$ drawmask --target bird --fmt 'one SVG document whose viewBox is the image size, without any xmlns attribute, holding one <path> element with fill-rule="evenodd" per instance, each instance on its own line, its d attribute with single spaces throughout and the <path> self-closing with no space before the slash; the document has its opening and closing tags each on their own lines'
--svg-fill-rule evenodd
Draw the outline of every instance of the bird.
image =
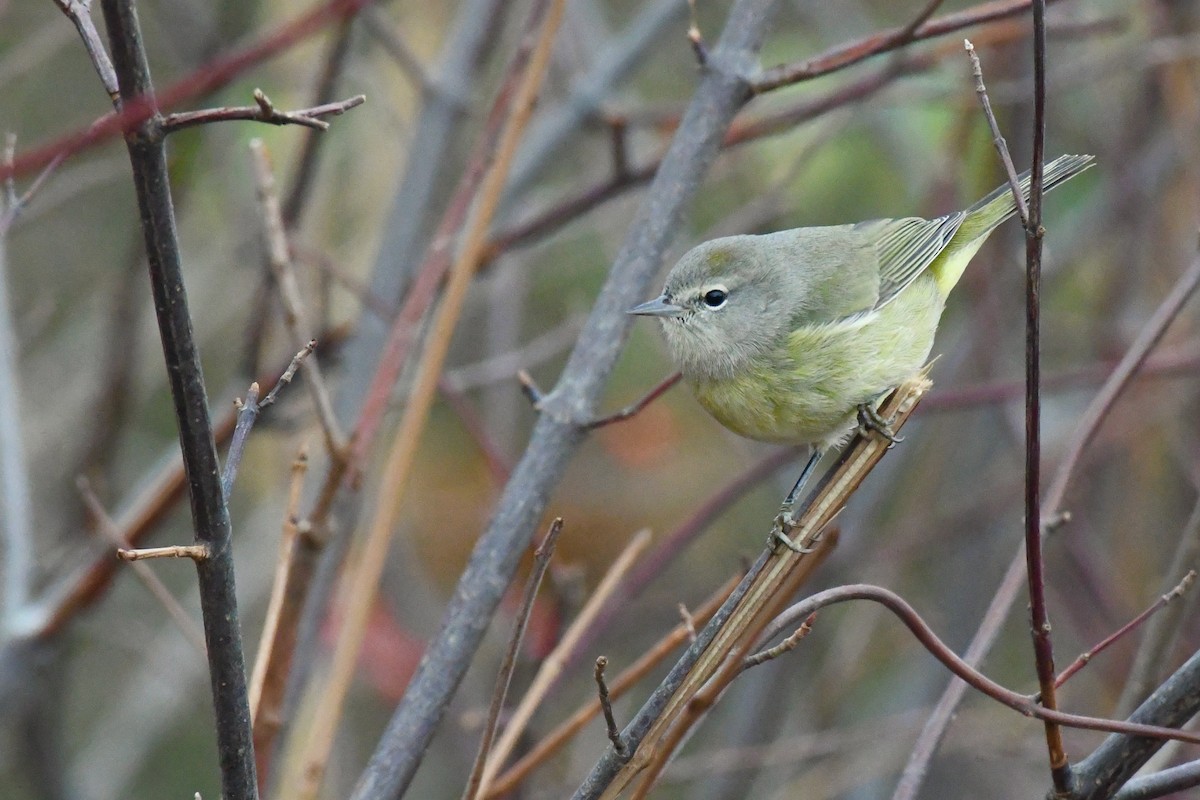
<svg viewBox="0 0 1200 800">
<path fill-rule="evenodd" d="M 800 489 L 825 451 L 839 446 L 861 425 L 894 437 L 874 411 L 876 402 L 925 365 L 949 293 L 992 231 L 1019 210 L 1011 184 L 1006 182 L 965 210 L 930 219 L 911 217 L 872 220 L 844 225 L 796 228 L 767 234 L 728 236 L 707 241 L 686 252 L 668 273 L 660 296 L 627 310 L 630 314 L 659 318 L 670 355 L 700 404 L 722 425 L 743 437 L 766 442 L 811 446 L 811 457 L 783 505 L 788 514 Z M 1093 165 L 1091 155 L 1062 155 L 1044 166 L 1043 187 L 1048 192 Z M 1028 171 L 1015 181 L 1028 202 L 1031 181 Z"/>
</svg>

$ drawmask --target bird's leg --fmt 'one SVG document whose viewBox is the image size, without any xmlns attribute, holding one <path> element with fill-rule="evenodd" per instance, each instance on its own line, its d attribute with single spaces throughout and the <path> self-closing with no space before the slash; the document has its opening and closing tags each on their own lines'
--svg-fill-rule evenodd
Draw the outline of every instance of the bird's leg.
<svg viewBox="0 0 1200 800">
<path fill-rule="evenodd" d="M 880 416 L 874 403 L 868 402 L 857 405 L 857 411 L 858 429 L 859 433 L 865 435 L 873 430 L 892 444 L 903 442 L 903 437 L 897 436 L 891 428 L 891 420 L 885 420 Z"/>
<path fill-rule="evenodd" d="M 811 454 L 800 475 L 783 502 L 768 538 L 768 546 L 773 552 L 777 550 L 777 546 L 781 545 L 797 553 L 804 554 L 812 551 L 801 547 L 791 540 L 787 534 L 796 525 L 793 513 L 795 503 L 800 491 L 807 482 L 823 454 L 822 450 L 814 447 Z"/>
</svg>

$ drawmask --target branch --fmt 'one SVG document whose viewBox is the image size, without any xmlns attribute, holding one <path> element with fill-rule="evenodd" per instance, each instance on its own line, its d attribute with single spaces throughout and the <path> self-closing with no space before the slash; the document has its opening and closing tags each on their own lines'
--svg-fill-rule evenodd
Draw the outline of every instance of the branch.
<svg viewBox="0 0 1200 800">
<path fill-rule="evenodd" d="M 365 103 L 365 95 L 357 95 L 347 99 L 293 111 L 277 111 L 269 98 L 262 90 L 256 88 L 253 94 L 256 106 L 222 107 L 164 115 L 162 122 L 163 133 L 170 134 L 193 126 L 230 121 L 254 121 L 278 126 L 297 125 L 320 131 L 328 130 L 330 124 L 321 118 L 329 116 L 336 116 Z"/>
<path fill-rule="evenodd" d="M 1074 771 L 1075 793 L 1071 795 L 1072 800 L 1097 800 L 1111 796 L 1113 787 L 1120 787 L 1137 772 L 1163 744 L 1163 740 L 1129 732 L 1109 737 L 1086 758 L 1077 764 Z M 1197 652 L 1151 694 L 1128 718 L 1134 723 L 1156 726 L 1181 726 L 1200 711 L 1200 692 L 1195 691 L 1200 682 L 1200 652 Z"/>
<path fill-rule="evenodd" d="M 474 800 L 485 795 L 485 770 L 508 691 L 519 651 L 540 586 L 554 552 L 557 541 L 563 527 L 563 519 L 559 517 L 553 521 L 540 546 L 536 549 L 534 568 L 528 580 L 505 657 L 496 679 L 494 692 L 476 757 L 463 796 L 464 800 Z"/>
<path fill-rule="evenodd" d="M 300 790 L 304 796 L 316 795 L 333 740 L 334 730 L 357 663 L 367 621 L 399 514 L 401 496 L 416 457 L 417 447 L 436 394 L 437 384 L 466 295 L 483 252 L 487 227 L 491 222 L 513 157 L 532 112 L 544 78 L 562 14 L 564 0 L 549 0 L 548 5 L 536 5 L 530 19 L 539 21 L 536 43 L 524 70 L 497 145 L 496 156 L 481 184 L 479 199 L 464 235 L 462 250 L 452 268 L 419 364 L 413 393 L 386 458 L 381 481 L 388 489 L 386 496 L 380 497 L 358 560 L 347 572 L 346 618 L 338 635 L 330 680 L 318 703 L 313 727 L 301 760 Z"/>
<path fill-rule="evenodd" d="M 1049 520 L 1057 515 L 1083 451 L 1091 442 L 1118 399 L 1128 387 L 1183 306 L 1200 284 L 1200 257 L 1196 257 L 1180 276 L 1146 323 L 1084 412 L 1071 437 L 1042 504 Z M 965 684 L 953 681 L 944 691 L 918 739 L 892 800 L 908 800 L 914 796 L 930 761 L 965 692 Z M 1023 546 L 1011 562 L 965 655 L 968 664 L 976 665 L 986 656 L 996 639 L 1025 579 L 1025 559 Z"/>
<path fill-rule="evenodd" d="M 991 680 L 971 666 L 940 640 L 924 620 L 903 598 L 891 591 L 877 586 L 858 584 L 833 588 L 814 595 L 790 607 L 772 623 L 770 633 L 777 635 L 780 631 L 794 627 L 827 606 L 851 600 L 868 600 L 884 606 L 903 622 L 930 654 L 971 687 L 1025 716 L 1079 729 L 1117 732 L 1142 737 L 1158 747 L 1169 739 L 1200 744 L 1200 735 L 1157 724 L 1144 724 L 1139 720 L 1126 722 L 1066 713 L 1039 705 L 1027 696 L 1011 690 Z M 1177 722 L 1173 721 L 1165 724 L 1178 725 L 1187 720 L 1186 716 Z M 1200 696 L 1194 701 L 1200 707 Z"/>
<path fill-rule="evenodd" d="M 641 787 L 646 790 L 666 764 L 685 735 L 702 713 L 703 704 L 693 704 L 702 694 L 708 704 L 742 671 L 743 661 L 765 627 L 832 547 L 832 537 L 825 536 L 832 521 L 892 444 L 876 431 L 853 438 L 835 465 L 806 500 L 799 518 L 788 531 L 799 550 L 769 549 L 759 557 L 747 576 L 621 733 L 633 757 L 622 758 L 609 748 L 576 792 L 573 800 L 614 799 L 645 769 Z M 915 376 L 887 397 L 878 411 L 899 432 L 930 384 L 923 376 Z"/>
<path fill-rule="evenodd" d="M 139 93 L 122 92 L 122 111 L 101 117 L 85 130 L 72 133 L 27 153 L 10 166 L 0 166 L 0 180 L 12 175 L 20 175 L 41 169 L 53 163 L 120 136 L 123 132 L 136 130 L 157 115 L 159 108 L 169 108 L 189 99 L 210 94 L 230 84 L 252 66 L 292 47 L 299 42 L 323 31 L 331 20 L 350 17 L 358 13 L 371 0 L 330 0 L 287 22 L 241 50 L 225 54 L 204 65 L 153 97 Z"/>
<path fill-rule="evenodd" d="M 979 24 L 1022 14 L 1030 8 L 1031 0 L 993 0 L 962 11 L 944 15 L 935 19 L 922 22 L 914 29 L 903 27 L 875 34 L 835 48 L 796 64 L 782 65 L 766 70 L 753 84 L 754 93 L 762 93 L 825 75 L 845 68 L 880 54 L 892 51 L 912 43 L 938 37 Z"/>
<path fill-rule="evenodd" d="M 232 530 L 224 495 L 198 349 L 193 337 L 170 192 L 163 133 L 156 107 L 151 104 L 145 117 L 126 137 L 143 228 L 154 303 L 175 410 L 189 491 L 196 546 L 205 548 L 210 557 L 196 562 L 207 644 L 223 793 L 226 800 L 253 800 L 257 793 L 244 660 L 237 606 L 231 542 Z M 149 68 L 132 0 L 103 0 L 103 9 L 124 105 L 154 97 Z"/>
<path fill-rule="evenodd" d="M 589 419 L 618 356 L 630 322 L 624 311 L 645 295 L 684 210 L 717 153 L 722 136 L 734 114 L 751 96 L 744 79 L 717 69 L 707 71 L 658 174 L 628 234 L 555 391 L 547 399 L 547 411 L 539 417 L 526 450 L 500 500 L 495 515 L 478 542 L 438 635 L 430 644 L 354 794 L 356 800 L 399 796 L 411 781 L 421 757 L 466 670 L 567 461 L 585 435 L 575 419 Z M 734 7 L 717 53 L 722 56 L 756 50 L 765 30 L 770 0 L 740 0 Z"/>
</svg>

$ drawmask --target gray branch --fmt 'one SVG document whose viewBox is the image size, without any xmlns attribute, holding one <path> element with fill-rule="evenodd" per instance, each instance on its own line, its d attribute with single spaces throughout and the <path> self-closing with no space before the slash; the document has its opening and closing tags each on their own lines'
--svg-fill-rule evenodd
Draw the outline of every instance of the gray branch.
<svg viewBox="0 0 1200 800">
<path fill-rule="evenodd" d="M 376 800 L 401 796 L 413 778 L 420 760 L 475 652 L 569 458 L 584 437 L 584 424 L 589 420 L 620 353 L 631 320 L 624 311 L 646 296 L 683 213 L 717 154 L 722 137 L 734 115 L 751 96 L 746 71 L 763 37 L 772 0 L 740 0 L 732 10 L 725 30 L 660 169 L 647 194 L 556 388 L 545 399 L 529 444 L 501 498 L 496 515 L 480 539 L 459 582 L 436 638 L 431 642 L 354 793 L 355 800 Z"/>
</svg>

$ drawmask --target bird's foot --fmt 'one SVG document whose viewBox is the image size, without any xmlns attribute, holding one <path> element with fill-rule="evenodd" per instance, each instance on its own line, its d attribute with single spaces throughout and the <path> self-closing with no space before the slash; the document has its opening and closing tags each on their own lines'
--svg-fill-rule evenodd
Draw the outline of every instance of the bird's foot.
<svg viewBox="0 0 1200 800">
<path fill-rule="evenodd" d="M 798 554 L 807 554 L 814 551 L 809 548 L 804 548 L 794 542 L 789 535 L 795 527 L 795 523 L 790 506 L 784 505 L 775 519 L 772 529 L 768 537 L 767 545 L 772 553 L 778 553 L 780 545 Z"/>
<path fill-rule="evenodd" d="M 887 420 L 880 416 L 874 405 L 869 403 L 858 404 L 857 411 L 858 429 L 861 434 L 865 435 L 872 431 L 877 433 L 892 444 L 902 443 L 903 438 L 895 434 L 891 427 L 891 420 Z"/>
</svg>

